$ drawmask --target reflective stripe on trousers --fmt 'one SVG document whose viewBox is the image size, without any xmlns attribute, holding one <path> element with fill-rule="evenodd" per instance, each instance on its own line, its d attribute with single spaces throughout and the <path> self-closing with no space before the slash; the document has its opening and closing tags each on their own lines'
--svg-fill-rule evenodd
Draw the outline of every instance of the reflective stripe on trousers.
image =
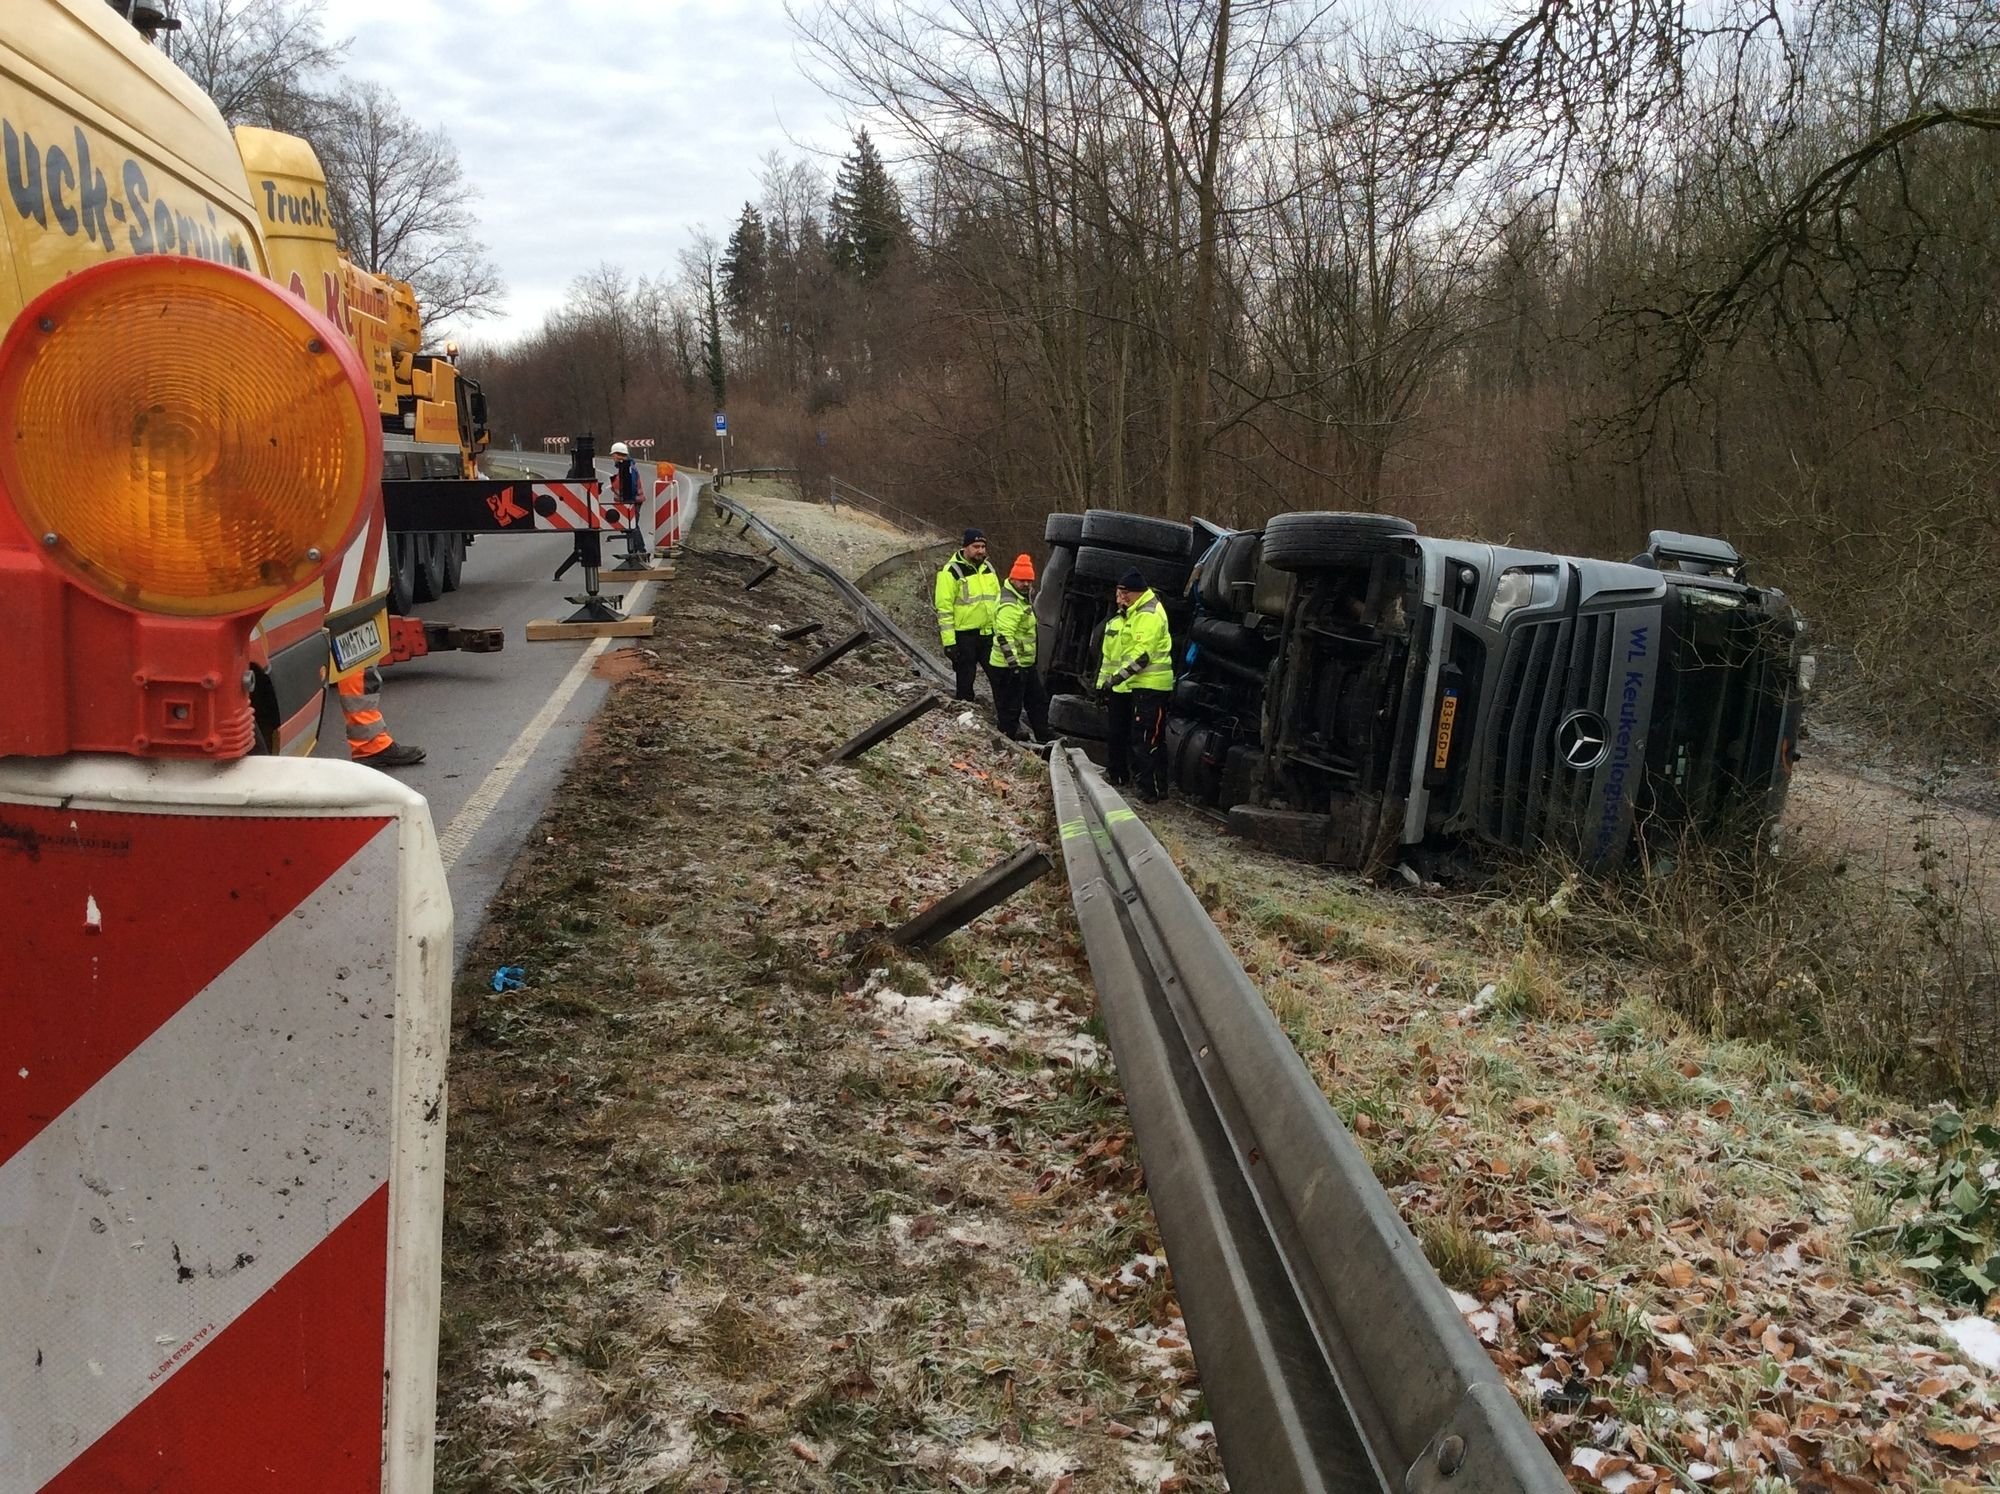
<svg viewBox="0 0 2000 1494">
<path fill-rule="evenodd" d="M 370 668 L 339 681 L 337 687 L 345 722 L 348 748 L 352 759 L 363 760 L 388 749 L 393 743 L 380 710 L 381 675 L 377 669 Z"/>
</svg>

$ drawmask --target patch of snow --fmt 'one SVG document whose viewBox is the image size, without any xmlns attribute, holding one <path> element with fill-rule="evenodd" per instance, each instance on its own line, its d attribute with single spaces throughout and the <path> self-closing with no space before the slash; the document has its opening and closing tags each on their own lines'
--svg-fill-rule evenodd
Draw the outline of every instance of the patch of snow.
<svg viewBox="0 0 2000 1494">
<path fill-rule="evenodd" d="M 1850 1129 L 1841 1128 L 1834 1133 L 1834 1142 L 1847 1156 L 1859 1158 L 1874 1166 L 1896 1165 L 1908 1162 L 1910 1158 L 1909 1148 L 1891 1138 L 1860 1135 Z"/>
<path fill-rule="evenodd" d="M 672 1477 L 684 1473 L 692 1466 L 698 1451 L 693 1427 L 685 1422 L 669 1421 L 664 1429 L 666 1444 L 636 1470 L 643 1477 L 653 1479 Z"/>
<path fill-rule="evenodd" d="M 911 1030 L 922 1031 L 934 1026 L 951 1022 L 970 995 L 962 986 L 955 984 L 939 994 L 910 996 L 885 987 L 871 994 L 886 1019 Z"/>
<path fill-rule="evenodd" d="M 1102 1067 L 1104 1063 L 1103 1048 L 1095 1039 L 1084 1033 L 1074 1033 L 1051 1039 L 1043 1044 L 1044 1052 L 1054 1061 L 1065 1063 L 1074 1068 Z"/>
<path fill-rule="evenodd" d="M 965 727 L 975 727 L 981 724 L 979 716 L 975 712 L 967 711 L 962 713 L 956 718 L 958 726 Z"/>
<path fill-rule="evenodd" d="M 1968 1316 L 1943 1322 L 1940 1327 L 1965 1356 L 1989 1371 L 2000 1371 L 2000 1324 L 1981 1316 Z"/>
<path fill-rule="evenodd" d="M 1049 1449 L 1033 1449 L 1001 1442 L 988 1438 L 978 1438 L 961 1444 L 953 1450 L 953 1460 L 988 1474 L 1007 1473 L 1023 1474 L 1035 1479 L 1053 1479 L 1083 1466 L 1073 1455 Z"/>
<path fill-rule="evenodd" d="M 559 1416 L 568 1409 L 576 1397 L 578 1386 L 577 1377 L 556 1362 L 539 1360 L 522 1354 L 500 1356 L 494 1362 L 495 1371 L 505 1372 L 509 1378 L 501 1389 L 482 1396 L 477 1404 L 537 1420 Z"/>
<path fill-rule="evenodd" d="M 954 1025 L 952 1031 L 957 1037 L 969 1041 L 972 1046 L 985 1049 L 1006 1050 L 1012 1047 L 1015 1040 L 1014 1035 L 985 1023 L 963 1022 Z"/>
<path fill-rule="evenodd" d="M 1175 1476 L 1175 1465 L 1171 1459 L 1158 1457 L 1143 1452 L 1133 1451 L 1125 1454 L 1126 1471 L 1138 1488 L 1150 1491 L 1157 1491 L 1163 1482 Z"/>
<path fill-rule="evenodd" d="M 1492 1007 L 1495 1003 L 1497 995 L 1497 984 L 1489 982 L 1482 986 L 1472 1001 L 1457 1012 L 1458 1020 L 1465 1021 L 1474 1020 Z"/>
<path fill-rule="evenodd" d="M 1205 1420 L 1191 1424 L 1180 1432 L 1176 1440 L 1183 1449 L 1190 1453 L 1196 1453 L 1214 1444 L 1215 1440 L 1215 1432 L 1212 1422 Z"/>
</svg>

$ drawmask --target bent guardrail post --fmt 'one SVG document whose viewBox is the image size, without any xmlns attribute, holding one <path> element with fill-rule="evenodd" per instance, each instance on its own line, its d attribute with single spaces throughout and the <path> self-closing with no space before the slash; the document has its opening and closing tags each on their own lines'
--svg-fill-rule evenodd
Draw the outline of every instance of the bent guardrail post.
<svg viewBox="0 0 2000 1494">
<path fill-rule="evenodd" d="M 852 760 L 942 705 L 942 698 L 933 692 L 926 692 L 923 696 L 880 719 L 835 748 L 822 759 L 821 767 Z"/>
<path fill-rule="evenodd" d="M 819 632 L 824 625 L 816 620 L 809 620 L 780 630 L 775 636 L 781 641 L 797 641 Z"/>
<path fill-rule="evenodd" d="M 778 573 L 780 566 L 776 561 L 772 561 L 743 583 L 743 589 L 747 591 L 755 588 L 763 582 Z"/>
<path fill-rule="evenodd" d="M 916 914 L 889 935 L 890 943 L 903 947 L 928 948 L 1052 871 L 1054 864 L 1045 848 L 1030 845 Z"/>
<path fill-rule="evenodd" d="M 1374 1488 L 1414 1494 L 1559 1494 L 1568 1487 L 1264 1001 L 1150 830 L 1074 751 L 1051 754 L 1051 781 L 1073 897 L 1153 1201 L 1229 1477 L 1238 1488 L 1281 1491 Z"/>
<path fill-rule="evenodd" d="M 853 581 L 779 531 L 730 500 L 717 497 L 716 508 L 725 518 L 742 521 L 746 534 L 754 530 L 801 568 L 814 572 L 835 589 L 872 634 L 896 646 L 918 670 L 940 686 L 953 684 L 953 673 L 947 665 L 908 635 L 885 611 L 873 602 Z"/>
<path fill-rule="evenodd" d="M 813 676 L 827 668 L 851 651 L 873 641 L 873 634 L 864 628 L 855 631 L 825 649 L 800 669 L 801 676 Z"/>
</svg>

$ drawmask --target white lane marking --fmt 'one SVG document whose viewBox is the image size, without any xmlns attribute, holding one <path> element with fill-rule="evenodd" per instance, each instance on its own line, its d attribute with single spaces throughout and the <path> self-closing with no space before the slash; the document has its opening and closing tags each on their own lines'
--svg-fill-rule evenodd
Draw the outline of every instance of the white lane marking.
<svg viewBox="0 0 2000 1494">
<path fill-rule="evenodd" d="M 588 646 L 438 838 L 444 867 L 449 872 L 480 830 L 580 688 L 595 662 L 614 640 L 600 637 Z M 627 615 L 636 615 L 652 583 L 640 582 L 626 596 Z"/>
</svg>

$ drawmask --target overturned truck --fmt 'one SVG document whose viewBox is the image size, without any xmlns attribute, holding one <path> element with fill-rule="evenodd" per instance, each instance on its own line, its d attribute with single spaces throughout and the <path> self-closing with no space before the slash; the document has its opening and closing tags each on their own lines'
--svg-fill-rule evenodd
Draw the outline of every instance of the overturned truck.
<svg viewBox="0 0 2000 1494">
<path fill-rule="evenodd" d="M 1687 830 L 1753 836 L 1776 819 L 1787 791 L 1813 659 L 1802 652 L 1803 622 L 1782 592 L 1749 584 L 1742 556 L 1722 540 L 1656 530 L 1644 553 L 1627 564 L 1421 536 L 1408 521 L 1379 514 L 1290 513 L 1252 532 L 1097 511 L 1052 515 L 1038 615 L 1053 727 L 1071 737 L 1103 736 L 1103 713 L 1090 694 L 1113 577 L 1136 565 L 1168 605 L 1178 655 L 1166 743 L 1174 791 L 1275 850 L 1373 872 L 1403 863 L 1424 874 L 1476 850 L 1556 851 L 1605 869 Z"/>
</svg>

